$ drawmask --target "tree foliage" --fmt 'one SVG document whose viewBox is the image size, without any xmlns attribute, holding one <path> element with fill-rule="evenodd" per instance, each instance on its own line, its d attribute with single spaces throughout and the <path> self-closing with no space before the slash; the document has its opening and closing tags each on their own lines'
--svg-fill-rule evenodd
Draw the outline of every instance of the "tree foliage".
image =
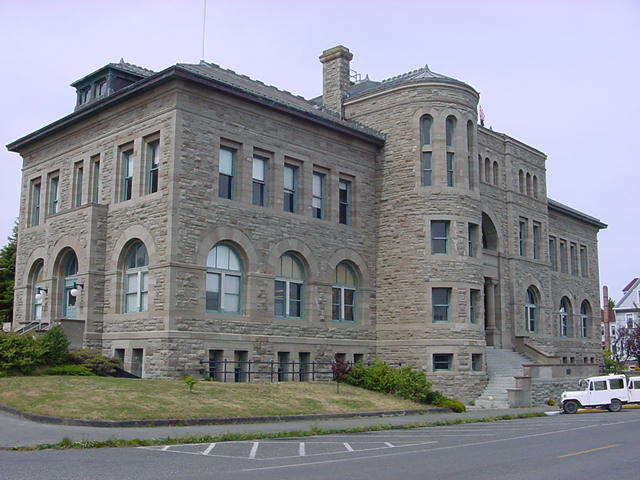
<svg viewBox="0 0 640 480">
<path fill-rule="evenodd" d="M 632 327 L 627 327 L 619 328 L 616 333 L 616 337 L 612 344 L 612 358 L 616 361 L 622 364 L 629 361 L 636 361 L 640 366 L 640 326 L 635 325 Z"/>
<path fill-rule="evenodd" d="M 12 322 L 13 317 L 14 281 L 15 274 L 16 252 L 17 243 L 18 223 L 16 223 L 6 245 L 0 251 L 0 320 L 3 322 Z"/>
</svg>

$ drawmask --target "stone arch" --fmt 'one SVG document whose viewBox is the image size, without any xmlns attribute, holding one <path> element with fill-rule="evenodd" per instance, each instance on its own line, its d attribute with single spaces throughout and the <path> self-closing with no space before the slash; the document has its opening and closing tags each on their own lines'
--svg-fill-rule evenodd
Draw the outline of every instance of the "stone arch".
<svg viewBox="0 0 640 480">
<path fill-rule="evenodd" d="M 48 271 L 48 266 L 45 260 L 47 258 L 46 251 L 45 247 L 38 247 L 32 251 L 27 260 L 25 264 L 28 267 L 24 269 L 22 277 L 22 285 L 28 285 L 31 279 L 32 271 L 34 266 L 37 261 L 42 261 L 44 265 L 44 271 L 45 281 L 51 278 L 47 275 Z"/>
<path fill-rule="evenodd" d="M 348 262 L 354 270 L 359 280 L 359 286 L 366 287 L 371 287 L 371 280 L 369 270 L 363 258 L 358 253 L 353 250 L 345 248 L 343 248 L 334 252 L 327 261 L 330 279 L 338 264 L 344 261 Z"/>
<path fill-rule="evenodd" d="M 487 183 L 491 183 L 492 179 L 491 168 L 491 160 L 487 157 L 486 156 L 484 163 L 484 168 L 485 182 Z"/>
<path fill-rule="evenodd" d="M 500 245 L 500 241 L 499 234 L 491 217 L 487 212 L 483 211 L 482 214 L 482 247 L 485 249 L 495 251 L 499 251 Z"/>
<path fill-rule="evenodd" d="M 54 258 L 54 262 L 50 262 L 47 266 L 46 275 L 49 278 L 54 278 L 56 275 L 56 270 L 59 266 L 59 262 L 64 251 L 68 249 L 73 250 L 76 255 L 78 263 L 78 274 L 81 275 L 85 274 L 89 269 L 88 260 L 86 256 L 86 250 L 84 245 L 82 245 L 79 239 L 70 235 L 65 236 L 60 238 L 51 250 L 54 253 L 48 258 Z"/>
<path fill-rule="evenodd" d="M 532 196 L 532 188 L 531 175 L 528 171 L 526 174 L 526 193 L 528 196 Z"/>
<path fill-rule="evenodd" d="M 305 243 L 297 239 L 284 239 L 273 246 L 267 256 L 266 263 L 264 266 L 264 272 L 271 275 L 275 274 L 275 268 L 277 260 L 284 254 L 289 252 L 297 255 L 305 270 L 305 278 L 310 281 L 315 281 L 320 278 L 320 269 L 315 255 L 310 247 Z"/>
<path fill-rule="evenodd" d="M 525 192 L 525 186 L 524 173 L 522 169 L 520 169 L 518 173 L 518 189 L 519 193 L 524 194 Z"/>
<path fill-rule="evenodd" d="M 538 179 L 539 178 L 535 175 L 533 175 L 533 197 L 537 199 L 539 194 Z"/>
<path fill-rule="evenodd" d="M 109 266 L 111 271 L 119 270 L 122 264 L 127 247 L 135 240 L 139 240 L 145 245 L 149 259 L 149 265 L 151 266 L 158 262 L 156 246 L 152 236 L 146 228 L 139 225 L 134 225 L 127 228 L 118 238 L 113 248 Z"/>
<path fill-rule="evenodd" d="M 499 166 L 498 162 L 494 160 L 492 169 L 493 177 L 493 184 L 497 186 L 499 186 L 500 183 L 499 178 Z"/>
<path fill-rule="evenodd" d="M 196 264 L 200 266 L 205 266 L 209 251 L 216 245 L 221 242 L 226 242 L 234 246 L 237 252 L 240 256 L 243 264 L 243 269 L 247 272 L 254 272 L 259 271 L 260 267 L 257 253 L 250 238 L 242 231 L 232 227 L 222 226 L 214 229 L 206 233 L 200 240 L 196 254 Z"/>
</svg>

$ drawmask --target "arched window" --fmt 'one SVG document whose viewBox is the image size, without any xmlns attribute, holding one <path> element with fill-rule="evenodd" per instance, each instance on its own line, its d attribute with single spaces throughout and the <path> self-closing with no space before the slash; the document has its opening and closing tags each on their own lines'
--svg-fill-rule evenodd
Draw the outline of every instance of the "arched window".
<svg viewBox="0 0 640 480">
<path fill-rule="evenodd" d="M 498 251 L 498 236 L 497 231 L 493 222 L 487 214 L 483 212 L 482 215 L 482 248 L 487 250 Z"/>
<path fill-rule="evenodd" d="M 146 247 L 141 241 L 136 241 L 129 246 L 126 254 L 123 269 L 124 297 L 124 307 L 123 309 L 125 313 L 140 312 L 148 311 L 148 268 L 149 260 Z"/>
<path fill-rule="evenodd" d="M 591 314 L 591 309 L 588 301 L 584 300 L 581 305 L 580 312 L 581 334 L 582 337 L 585 338 L 589 337 L 589 318 Z"/>
<path fill-rule="evenodd" d="M 562 297 L 560 304 L 559 314 L 560 326 L 560 336 L 564 337 L 568 337 L 570 334 L 570 324 L 571 306 L 569 301 L 566 297 Z"/>
<path fill-rule="evenodd" d="M 433 118 L 429 115 L 425 115 L 420 119 L 421 145 L 431 145 L 432 129 Z"/>
<path fill-rule="evenodd" d="M 445 125 L 446 133 L 446 145 L 451 148 L 454 144 L 455 128 L 456 124 L 456 120 L 454 116 L 447 116 Z"/>
<path fill-rule="evenodd" d="M 290 253 L 286 253 L 280 257 L 276 270 L 275 289 L 274 310 L 275 316 L 299 318 L 302 317 L 303 307 L 304 270 L 300 261 L 296 256 Z"/>
<path fill-rule="evenodd" d="M 220 243 L 210 250 L 207 259 L 206 288 L 206 311 L 211 312 L 240 313 L 242 282 L 242 265 L 239 257 L 236 251 L 230 246 L 224 243 Z"/>
<path fill-rule="evenodd" d="M 484 170 L 485 174 L 485 180 L 487 183 L 491 182 L 492 175 L 491 174 L 491 162 L 488 156 L 485 160 Z"/>
<path fill-rule="evenodd" d="M 473 170 L 473 159 L 472 152 L 473 154 L 474 137 L 474 127 L 473 123 L 470 119 L 467 123 L 467 148 L 468 168 L 468 172 L 469 188 L 474 190 L 475 184 L 475 173 Z"/>
<path fill-rule="evenodd" d="M 520 193 L 523 194 L 524 194 L 525 190 L 524 177 L 524 172 L 521 170 L 520 169 L 518 176 L 518 188 Z"/>
<path fill-rule="evenodd" d="M 483 182 L 483 161 L 481 155 L 478 155 L 478 169 L 479 181 Z M 484 181 L 486 181 L 486 177 L 485 176 Z"/>
<path fill-rule="evenodd" d="M 528 332 L 535 332 L 537 328 L 538 318 L 537 306 L 538 300 L 538 296 L 536 290 L 532 285 L 526 290 L 525 318 L 526 328 Z"/>
<path fill-rule="evenodd" d="M 526 176 L 526 193 L 528 196 L 532 196 L 532 192 L 531 177 L 530 173 L 527 173 Z"/>
<path fill-rule="evenodd" d="M 499 185 L 499 166 L 496 160 L 493 163 L 493 184 L 497 186 Z"/>
<path fill-rule="evenodd" d="M 538 179 L 536 175 L 534 175 L 533 178 L 533 194 L 534 198 L 538 199 Z"/>
<path fill-rule="evenodd" d="M 77 288 L 75 292 L 74 291 L 77 282 L 78 264 L 76 255 L 73 250 L 68 250 L 63 257 L 61 264 L 62 265 L 61 272 L 62 276 L 61 281 L 61 286 L 60 290 L 62 294 L 61 299 L 61 304 L 62 310 L 61 312 L 62 318 L 68 319 L 72 319 L 76 318 L 76 305 L 77 297 L 73 293 L 77 293 Z"/>
<path fill-rule="evenodd" d="M 356 289 L 357 289 L 356 276 L 351 266 L 343 262 L 336 266 L 334 283 L 332 291 L 332 319 L 335 321 L 355 321 Z"/>
<path fill-rule="evenodd" d="M 42 319 L 43 294 L 45 290 L 43 261 L 39 260 L 35 265 L 33 269 L 33 273 L 31 279 L 31 301 L 32 305 L 31 312 L 31 321 L 40 323 Z"/>
</svg>

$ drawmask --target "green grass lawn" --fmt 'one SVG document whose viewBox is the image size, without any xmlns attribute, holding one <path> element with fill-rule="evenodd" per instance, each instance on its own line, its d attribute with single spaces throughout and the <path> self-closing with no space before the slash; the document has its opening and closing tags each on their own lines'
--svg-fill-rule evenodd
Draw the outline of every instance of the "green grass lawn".
<svg viewBox="0 0 640 480">
<path fill-rule="evenodd" d="M 169 419 L 234 417 L 309 414 L 342 413 L 426 408 L 425 405 L 402 399 L 345 385 L 340 385 L 340 392 L 336 394 L 336 384 L 326 382 L 236 383 L 198 382 L 191 394 L 182 380 L 144 380 L 98 377 L 33 376 L 0 378 L 0 403 L 31 413 L 64 417 L 104 420 Z"/>
</svg>

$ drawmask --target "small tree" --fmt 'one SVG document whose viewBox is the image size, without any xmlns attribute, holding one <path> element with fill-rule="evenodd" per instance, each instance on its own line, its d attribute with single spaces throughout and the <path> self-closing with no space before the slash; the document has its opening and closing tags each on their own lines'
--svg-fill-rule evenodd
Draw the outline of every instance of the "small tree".
<svg viewBox="0 0 640 480">
<path fill-rule="evenodd" d="M 188 388 L 190 393 L 193 393 L 193 389 L 197 382 L 196 378 L 190 375 L 186 375 L 183 379 L 184 383 L 186 384 Z"/>
<path fill-rule="evenodd" d="M 48 330 L 43 336 L 40 341 L 43 348 L 43 364 L 50 366 L 62 365 L 68 360 L 69 352 L 68 350 L 69 342 L 61 326 L 57 325 Z"/>
<path fill-rule="evenodd" d="M 628 361 L 636 361 L 640 366 L 640 326 L 635 325 L 631 327 L 618 328 L 615 340 L 612 346 L 613 356 L 616 360 L 622 364 Z"/>
<path fill-rule="evenodd" d="M 0 322 L 13 322 L 13 316 L 14 284 L 17 242 L 18 223 L 16 222 L 11 235 L 8 239 L 8 243 L 0 250 Z"/>
<path fill-rule="evenodd" d="M 339 391 L 339 384 L 345 381 L 349 375 L 351 371 L 351 367 L 346 361 L 339 359 L 335 359 L 332 365 L 333 378 L 336 383 L 337 394 Z"/>
</svg>

